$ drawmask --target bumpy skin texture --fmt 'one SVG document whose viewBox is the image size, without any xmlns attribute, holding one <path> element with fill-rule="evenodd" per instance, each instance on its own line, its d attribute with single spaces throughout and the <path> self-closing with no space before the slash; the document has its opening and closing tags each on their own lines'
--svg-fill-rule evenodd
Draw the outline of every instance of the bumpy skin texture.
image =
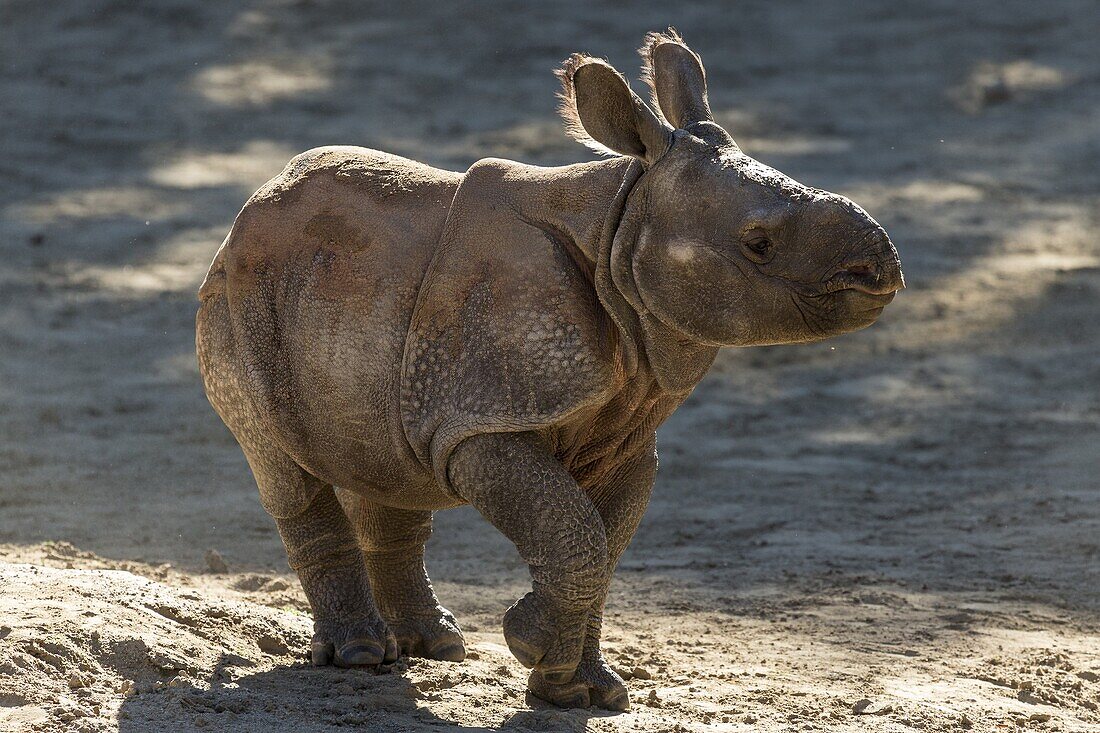
<svg viewBox="0 0 1100 733">
<path fill-rule="evenodd" d="M 457 662 L 466 656 L 462 635 L 454 616 L 439 603 L 423 565 L 432 511 L 470 503 L 513 542 L 530 568 L 534 587 L 504 614 L 504 636 L 519 661 L 532 669 L 528 688 L 536 696 L 564 706 L 629 707 L 628 690 L 599 652 L 602 611 L 612 573 L 646 509 L 656 469 L 655 430 L 689 394 L 722 347 L 816 340 L 871 325 L 903 284 L 898 256 L 885 232 L 861 208 L 841 196 L 805 187 L 745 155 L 709 115 L 704 67 L 672 31 L 649 36 L 642 50 L 653 109 L 634 94 L 619 73 L 600 60 L 574 55 L 559 72 L 566 125 L 579 140 L 615 155 L 605 161 L 543 169 L 503 160 L 482 160 L 458 175 L 376 151 L 350 147 L 319 148 L 300 155 L 249 200 L 215 258 L 200 292 L 196 347 L 208 398 L 240 443 L 315 614 L 314 663 L 369 666 L 394 659 L 398 652 Z"/>
</svg>

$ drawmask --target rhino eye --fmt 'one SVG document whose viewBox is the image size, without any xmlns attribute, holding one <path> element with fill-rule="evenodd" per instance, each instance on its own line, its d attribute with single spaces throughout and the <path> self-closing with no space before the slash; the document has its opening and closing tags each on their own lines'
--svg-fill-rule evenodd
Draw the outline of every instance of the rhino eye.
<svg viewBox="0 0 1100 733">
<path fill-rule="evenodd" d="M 741 239 L 742 244 L 748 252 L 751 258 L 759 262 L 769 258 L 773 247 L 772 243 L 763 229 L 755 228 L 745 232 Z"/>
<path fill-rule="evenodd" d="M 746 242 L 746 245 L 755 252 L 759 254 L 765 254 L 770 249 L 771 243 L 765 236 L 760 238 L 754 239 Z"/>
</svg>

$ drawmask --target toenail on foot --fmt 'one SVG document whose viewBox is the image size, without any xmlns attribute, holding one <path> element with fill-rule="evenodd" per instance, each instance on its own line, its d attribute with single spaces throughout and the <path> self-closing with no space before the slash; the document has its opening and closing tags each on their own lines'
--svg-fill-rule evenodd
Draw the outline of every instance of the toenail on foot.
<svg viewBox="0 0 1100 733">
<path fill-rule="evenodd" d="M 334 647 L 332 643 L 325 643 L 315 642 L 311 644 L 311 661 L 314 666 L 325 666 L 331 664 L 333 660 L 333 655 Z"/>
<path fill-rule="evenodd" d="M 340 661 L 347 665 L 377 665 L 383 661 L 384 651 L 381 646 L 376 643 L 354 643 L 341 648 L 338 656 Z"/>
</svg>

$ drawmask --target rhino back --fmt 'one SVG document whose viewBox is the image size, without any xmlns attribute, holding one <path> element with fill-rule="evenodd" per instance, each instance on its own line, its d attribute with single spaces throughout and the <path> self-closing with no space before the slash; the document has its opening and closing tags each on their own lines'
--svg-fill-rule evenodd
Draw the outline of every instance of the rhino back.
<svg viewBox="0 0 1100 733">
<path fill-rule="evenodd" d="M 256 192 L 239 215 L 200 292 L 200 299 L 225 298 L 237 360 L 245 374 L 251 405 L 241 407 L 261 423 L 262 432 L 311 473 L 328 482 L 384 500 L 417 502 L 415 484 L 426 487 L 432 481 L 410 451 L 401 426 L 399 402 L 400 366 L 409 323 L 423 275 L 432 256 L 461 175 L 431 168 L 402 158 L 361 148 L 334 147 L 312 150 L 293 159 L 283 172 Z"/>
</svg>

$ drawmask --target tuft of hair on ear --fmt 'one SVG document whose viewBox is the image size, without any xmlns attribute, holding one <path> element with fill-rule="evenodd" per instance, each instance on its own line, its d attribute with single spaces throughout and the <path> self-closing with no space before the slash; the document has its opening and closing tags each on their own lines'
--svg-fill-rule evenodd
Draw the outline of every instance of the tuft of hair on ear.
<svg viewBox="0 0 1100 733">
<path fill-rule="evenodd" d="M 701 58 L 689 47 L 676 29 L 671 26 L 664 32 L 650 32 L 646 34 L 642 46 L 637 50 L 643 61 L 641 79 L 649 89 L 651 106 L 659 117 L 666 122 L 670 122 L 664 116 L 657 95 L 657 88 L 655 76 L 653 54 L 658 47 L 665 44 L 674 44 L 680 46 L 693 56 L 702 68 Z"/>
<path fill-rule="evenodd" d="M 562 62 L 561 67 L 554 72 L 561 84 L 561 88 L 557 95 L 559 100 L 558 112 L 563 121 L 566 134 L 598 154 L 606 156 L 616 156 L 621 155 L 594 139 L 586 130 L 581 121 L 577 105 L 574 79 L 576 74 L 581 68 L 590 64 L 598 64 L 611 70 L 626 82 L 625 78 L 605 60 L 579 53 L 574 53 Z"/>
</svg>

